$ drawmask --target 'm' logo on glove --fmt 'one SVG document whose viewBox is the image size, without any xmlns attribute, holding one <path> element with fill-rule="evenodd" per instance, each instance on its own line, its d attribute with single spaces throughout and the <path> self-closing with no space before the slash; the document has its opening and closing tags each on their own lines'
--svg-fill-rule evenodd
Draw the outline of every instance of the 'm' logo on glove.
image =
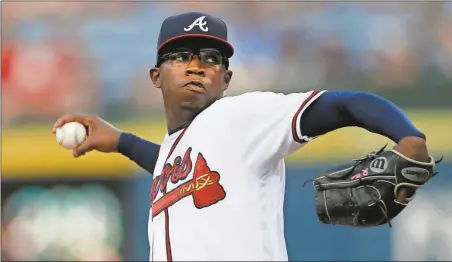
<svg viewBox="0 0 452 262">
<path fill-rule="evenodd" d="M 388 165 L 388 162 L 386 158 L 384 157 L 379 157 L 375 159 L 370 163 L 370 168 L 373 172 L 378 173 L 384 172 L 386 169 Z"/>
</svg>

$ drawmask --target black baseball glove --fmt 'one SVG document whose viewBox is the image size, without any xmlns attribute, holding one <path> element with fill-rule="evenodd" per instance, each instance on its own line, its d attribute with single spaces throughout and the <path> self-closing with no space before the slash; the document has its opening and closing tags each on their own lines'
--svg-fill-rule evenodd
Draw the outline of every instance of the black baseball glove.
<svg viewBox="0 0 452 262">
<path fill-rule="evenodd" d="M 336 168 L 332 171 L 318 176 L 312 181 L 316 192 L 316 209 L 319 220 L 326 224 L 330 224 L 350 226 L 375 226 L 388 223 L 391 228 L 390 220 L 401 212 L 414 197 L 417 189 L 421 187 L 432 177 L 436 174 L 434 166 L 442 160 L 435 161 L 431 156 L 428 163 L 416 161 L 409 158 L 394 150 L 383 151 L 386 146 L 376 152 L 369 153 L 365 158 L 355 160 L 352 164 Z M 408 189 L 412 194 L 402 202 L 397 200 L 396 197 L 402 187 Z"/>
</svg>

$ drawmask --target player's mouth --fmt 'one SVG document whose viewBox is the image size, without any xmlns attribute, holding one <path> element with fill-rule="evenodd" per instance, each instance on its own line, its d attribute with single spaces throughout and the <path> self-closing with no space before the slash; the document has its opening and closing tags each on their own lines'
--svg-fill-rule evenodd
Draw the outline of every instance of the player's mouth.
<svg viewBox="0 0 452 262">
<path fill-rule="evenodd" d="M 188 82 L 184 85 L 184 88 L 190 91 L 198 93 L 204 93 L 206 90 L 202 82 L 201 81 L 193 80 Z"/>
</svg>

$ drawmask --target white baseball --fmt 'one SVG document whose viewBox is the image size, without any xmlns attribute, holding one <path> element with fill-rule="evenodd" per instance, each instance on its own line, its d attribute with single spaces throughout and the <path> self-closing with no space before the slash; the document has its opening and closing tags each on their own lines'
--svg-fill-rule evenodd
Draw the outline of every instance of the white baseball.
<svg viewBox="0 0 452 262">
<path fill-rule="evenodd" d="M 87 131 L 85 127 L 85 126 L 78 122 L 70 122 L 65 124 L 56 130 L 56 137 L 59 144 L 63 147 L 67 149 L 72 149 L 79 145 L 80 144 L 86 139 L 87 135 Z"/>
</svg>

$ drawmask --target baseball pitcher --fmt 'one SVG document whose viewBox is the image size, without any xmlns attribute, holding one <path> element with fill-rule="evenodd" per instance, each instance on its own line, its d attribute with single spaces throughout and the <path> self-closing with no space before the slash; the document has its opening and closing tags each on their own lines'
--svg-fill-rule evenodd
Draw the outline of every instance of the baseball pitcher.
<svg viewBox="0 0 452 262">
<path fill-rule="evenodd" d="M 157 63 L 149 72 L 154 87 L 161 90 L 166 114 L 167 133 L 160 145 L 144 140 L 133 134 L 119 130 L 98 117 L 89 115 L 67 115 L 57 120 L 53 130 L 67 122 L 78 121 L 89 127 L 89 137 L 73 151 L 74 157 L 79 157 L 92 150 L 103 152 L 120 152 L 154 175 L 151 187 L 148 233 L 151 261 L 195 260 L 200 261 L 284 261 L 288 260 L 284 235 L 284 223 L 285 157 L 320 136 L 343 127 L 356 126 L 386 137 L 396 143 L 395 148 L 379 150 L 310 180 L 316 192 L 317 213 L 320 221 L 329 224 L 366 227 L 387 224 L 413 199 L 417 189 L 421 187 L 435 174 L 435 161 L 428 153 L 425 134 L 416 128 L 399 108 L 389 101 L 374 94 L 354 91 L 338 91 L 314 90 L 302 93 L 283 94 L 271 92 L 252 92 L 230 97 L 225 95 L 233 76 L 229 63 L 235 50 L 228 40 L 227 26 L 222 19 L 204 13 L 190 12 L 169 17 L 163 21 L 158 39 Z"/>
</svg>

